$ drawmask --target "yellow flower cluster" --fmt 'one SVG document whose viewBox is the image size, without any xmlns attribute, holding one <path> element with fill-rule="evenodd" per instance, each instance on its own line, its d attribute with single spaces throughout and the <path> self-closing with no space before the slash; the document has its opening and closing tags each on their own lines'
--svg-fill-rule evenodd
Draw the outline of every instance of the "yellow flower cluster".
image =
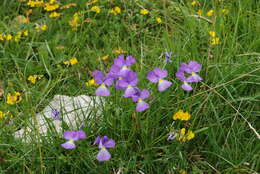
<svg viewBox="0 0 260 174">
<path fill-rule="evenodd" d="M 206 15 L 209 17 L 213 16 L 214 12 L 214 10 L 212 9 L 208 11 Z"/>
<path fill-rule="evenodd" d="M 78 61 L 76 57 L 71 58 L 70 60 L 63 62 L 65 65 L 74 65 L 78 63 Z"/>
<path fill-rule="evenodd" d="M 140 12 L 140 14 L 145 15 L 149 14 L 149 11 L 146 9 L 141 9 Z"/>
<path fill-rule="evenodd" d="M 119 55 L 119 54 L 123 54 L 128 53 L 120 47 L 116 48 L 113 50 L 113 53 Z"/>
<path fill-rule="evenodd" d="M 76 12 L 75 14 L 74 12 L 73 18 L 69 21 L 69 25 L 75 29 L 79 26 L 80 14 L 81 16 L 82 12 Z"/>
<path fill-rule="evenodd" d="M 91 0 L 88 2 L 86 2 L 86 5 L 91 5 L 97 2 L 99 0 Z"/>
<path fill-rule="evenodd" d="M 219 37 L 216 37 L 216 32 L 214 31 L 210 31 L 209 33 L 210 37 L 210 41 L 211 45 L 218 45 L 220 41 Z"/>
<path fill-rule="evenodd" d="M 195 134 L 190 130 L 187 131 L 187 133 L 185 128 L 182 128 L 177 134 L 176 132 L 177 139 L 180 141 L 184 141 L 182 142 L 188 141 L 194 138 L 195 136 Z"/>
<path fill-rule="evenodd" d="M 63 5 L 60 9 L 67 9 L 71 7 L 76 7 L 78 5 L 75 3 L 71 3 Z"/>
<path fill-rule="evenodd" d="M 42 75 L 31 75 L 26 79 L 29 81 L 33 84 L 35 84 L 37 80 L 39 80 L 44 76 Z"/>
<path fill-rule="evenodd" d="M 44 6 L 44 0 L 29 0 L 29 2 L 27 4 L 28 6 L 33 7 L 39 7 Z"/>
<path fill-rule="evenodd" d="M 92 6 L 90 10 L 96 13 L 100 13 L 101 11 L 100 7 L 98 6 L 93 6 L 93 8 Z"/>
<path fill-rule="evenodd" d="M 115 15 L 122 13 L 121 12 L 121 8 L 116 6 L 117 7 L 112 8 L 114 9 L 109 10 L 109 13 L 111 13 Z"/>
<path fill-rule="evenodd" d="M 100 61 L 104 61 L 108 60 L 109 56 L 110 55 L 107 55 L 100 57 L 96 60 Z"/>
<path fill-rule="evenodd" d="M 34 28 L 38 31 L 46 31 L 48 27 L 46 26 L 48 25 L 43 24 L 45 25 L 38 25 Z"/>
<path fill-rule="evenodd" d="M 10 95 L 12 94 L 10 93 L 7 94 L 7 99 L 6 103 L 12 105 L 18 103 L 22 100 L 21 93 L 17 92 L 16 91 L 14 95 Z"/>
<path fill-rule="evenodd" d="M 60 6 L 58 2 L 55 1 L 57 0 L 51 0 L 47 3 L 45 3 L 44 10 L 47 11 L 53 11 L 59 8 Z"/>
<path fill-rule="evenodd" d="M 3 119 L 6 115 L 4 112 L 0 111 L 0 119 Z"/>
<path fill-rule="evenodd" d="M 49 17 L 52 18 L 57 18 L 61 16 L 61 13 L 55 12 L 53 12 L 49 14 Z"/>
<path fill-rule="evenodd" d="M 23 36 L 28 36 L 28 30 L 24 30 L 26 31 L 20 31 L 15 34 L 16 35 L 8 34 L 4 34 L 0 33 L 0 41 L 10 41 L 12 40 L 16 42 L 19 42 Z"/>
<path fill-rule="evenodd" d="M 183 110 L 180 110 L 173 115 L 173 120 L 177 120 L 177 119 L 181 120 L 185 120 L 186 121 L 190 119 L 191 115 L 187 112 L 183 112 Z"/>
</svg>

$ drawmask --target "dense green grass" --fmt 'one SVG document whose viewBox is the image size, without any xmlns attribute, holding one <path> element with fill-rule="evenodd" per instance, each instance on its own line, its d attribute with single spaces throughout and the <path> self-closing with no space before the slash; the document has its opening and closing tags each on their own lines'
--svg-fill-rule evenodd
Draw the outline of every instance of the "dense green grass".
<svg viewBox="0 0 260 174">
<path fill-rule="evenodd" d="M 189 173 L 255 173 L 260 171 L 260 144 L 256 134 L 260 129 L 260 44 L 259 15 L 260 3 L 256 0 L 233 0 L 229 1 L 211 0 L 199 0 L 201 6 L 191 6 L 192 1 L 174 0 L 161 0 L 125 1 L 121 0 L 107 1 L 101 1 L 97 3 L 101 8 L 101 13 L 97 14 L 90 11 L 84 0 L 72 1 L 68 0 L 60 3 L 75 2 L 79 5 L 62 11 L 60 19 L 50 19 L 47 13 L 40 8 L 34 8 L 28 24 L 19 24 L 15 19 L 18 15 L 23 15 L 29 8 L 26 4 L 15 0 L 1 0 L 0 5 L 0 33 L 15 33 L 22 30 L 29 30 L 29 35 L 17 43 L 12 41 L 0 41 L 0 84 L 4 91 L 0 104 L 0 111 L 12 113 L 13 117 L 8 116 L 0 120 L 0 173 L 139 173 L 178 173 L 182 168 Z M 65 150 L 59 145 L 65 141 L 61 136 L 53 132 L 41 142 L 36 139 L 31 144 L 27 144 L 13 138 L 12 134 L 17 130 L 33 123 L 29 123 L 29 119 L 44 108 L 55 94 L 74 96 L 83 94 L 94 95 L 95 87 L 86 87 L 85 82 L 91 78 L 91 72 L 97 69 L 108 71 L 116 55 L 112 51 L 120 46 L 127 54 L 136 57 L 138 63 L 132 68 L 138 73 L 140 80 L 138 87 L 151 89 L 152 95 L 149 100 L 151 108 L 143 113 L 136 113 L 134 108 L 135 104 L 128 100 L 121 97 L 122 93 L 113 91 L 111 96 L 104 99 L 111 103 L 103 108 L 102 119 L 96 118 L 84 129 L 88 139 L 77 142 L 77 148 L 73 150 Z M 180 88 L 181 82 L 175 78 L 175 74 L 181 62 L 186 62 L 190 60 L 195 60 L 201 63 L 203 68 L 200 74 L 203 78 L 203 82 L 197 84 L 192 92 L 185 92 Z M 183 127 L 192 129 L 196 134 L 195 138 L 188 142 L 167 141 L 167 135 L 173 122 L 172 115 L 180 109 L 187 111 L 193 115 L 188 123 L 177 121 L 174 125 L 175 129 Z M 156 87 L 145 79 L 146 73 L 156 67 L 165 67 L 168 71 L 170 80 L 174 82 L 171 88 L 161 93 L 157 92 Z M 98 162 L 95 158 L 99 148 L 91 145 L 97 135 L 106 135 L 114 139 L 117 143 L 116 148 L 110 150 L 112 157 L 110 161 L 103 163 Z M 81 23 L 77 30 L 73 30 L 67 23 L 76 11 L 83 11 L 82 19 L 91 18 L 92 22 Z M 14 105 L 5 104 L 7 92 L 18 91 L 22 93 L 22 101 Z M 28 75 L 41 74 L 45 76 L 34 85 L 27 81 Z M 220 40 L 219 45 L 211 45 L 209 31 L 215 31 Z M 172 63 L 164 64 L 164 51 L 173 51 Z M 79 63 L 70 67 L 63 66 L 63 62 L 77 56 Z M 122 13 L 115 16 L 108 14 L 108 10 L 115 6 L 121 7 Z M 48 30 L 39 32 L 35 31 L 35 23 L 48 25 Z M 202 8 L 204 17 L 211 21 L 195 17 L 198 10 Z M 141 6 L 148 9 L 149 15 L 140 15 Z M 109 61 L 97 61 L 98 57 L 109 55 Z M 212 17 L 206 16 L 206 12 L 213 8 L 215 12 Z M 161 17 L 163 22 L 159 25 L 154 18 Z M 230 10 L 228 14 L 220 13 L 223 8 Z M 64 46 L 64 49 L 57 49 L 57 46 Z"/>
</svg>

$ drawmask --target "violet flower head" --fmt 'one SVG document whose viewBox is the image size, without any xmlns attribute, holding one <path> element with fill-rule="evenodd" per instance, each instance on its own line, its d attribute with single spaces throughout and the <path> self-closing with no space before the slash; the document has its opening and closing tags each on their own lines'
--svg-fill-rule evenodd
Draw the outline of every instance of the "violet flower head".
<svg viewBox="0 0 260 174">
<path fill-rule="evenodd" d="M 119 55 L 118 58 L 114 59 L 114 64 L 111 66 L 110 71 L 114 72 L 118 74 L 118 77 L 125 77 L 130 70 L 131 72 L 130 66 L 136 63 L 136 62 L 135 58 L 131 56 L 126 56 L 128 57 L 124 58 L 124 55 Z"/>
<path fill-rule="evenodd" d="M 172 84 L 172 82 L 165 80 L 164 79 L 168 74 L 167 70 L 164 70 L 156 67 L 155 69 L 149 72 L 148 71 L 147 78 L 148 80 L 153 83 L 158 83 L 158 89 L 159 91 L 163 91 L 170 87 Z"/>
<path fill-rule="evenodd" d="M 141 90 L 137 88 L 133 88 L 135 89 L 135 93 L 132 96 L 132 100 L 135 102 L 137 102 L 136 109 L 137 112 L 142 112 L 148 109 L 149 108 L 149 104 L 144 101 L 142 101 L 150 96 L 150 92 L 149 91 L 145 89 L 141 91 Z"/>
<path fill-rule="evenodd" d="M 164 62 L 172 62 L 171 58 L 172 54 L 172 52 L 165 52 L 165 58 Z"/>
<path fill-rule="evenodd" d="M 189 91 L 191 91 L 193 89 L 191 85 L 188 84 L 191 83 L 198 82 L 202 80 L 203 80 L 197 73 L 201 71 L 201 66 L 198 62 L 194 61 L 190 61 L 188 64 L 184 63 L 182 63 L 179 69 L 176 73 L 176 77 L 180 80 L 183 81 L 183 85 L 181 86 L 184 90 Z M 190 75 L 186 77 L 186 74 L 190 74 Z"/>
<path fill-rule="evenodd" d="M 108 73 L 105 77 L 101 71 L 96 70 L 96 71 L 93 72 L 94 79 L 96 83 L 100 85 L 96 90 L 96 95 L 99 96 L 108 96 L 110 95 L 110 91 L 109 90 L 106 86 L 110 86 L 112 85 L 114 80 L 112 76 L 109 74 Z"/>
<path fill-rule="evenodd" d="M 53 120 L 61 120 L 60 116 L 60 112 L 56 109 L 52 109 L 51 114 Z"/>
<path fill-rule="evenodd" d="M 96 159 L 101 162 L 106 161 L 107 161 L 111 158 L 111 154 L 109 153 L 107 149 L 110 148 L 116 147 L 115 146 L 116 144 L 114 140 L 112 139 L 110 139 L 106 136 L 102 137 L 98 136 L 95 140 L 93 144 L 94 145 L 98 145 L 98 146 L 100 150 L 98 154 L 97 155 Z"/>
<path fill-rule="evenodd" d="M 134 86 L 135 87 L 137 85 L 138 81 L 137 73 L 133 72 L 134 71 L 129 71 L 126 76 L 126 77 L 121 80 L 118 80 L 117 84 L 119 89 L 121 89 L 125 90 L 124 95 L 124 97 L 128 98 L 132 96 L 135 92 Z"/>
<path fill-rule="evenodd" d="M 172 141 L 173 140 L 177 137 L 175 133 L 173 132 L 171 132 L 168 134 L 167 141 Z"/>
<path fill-rule="evenodd" d="M 67 149 L 72 149 L 76 148 L 76 146 L 74 142 L 79 140 L 81 139 L 85 139 L 86 137 L 86 135 L 84 131 L 80 130 L 81 131 L 64 131 L 64 137 L 67 141 L 68 139 L 68 141 L 60 145 L 64 148 Z"/>
</svg>

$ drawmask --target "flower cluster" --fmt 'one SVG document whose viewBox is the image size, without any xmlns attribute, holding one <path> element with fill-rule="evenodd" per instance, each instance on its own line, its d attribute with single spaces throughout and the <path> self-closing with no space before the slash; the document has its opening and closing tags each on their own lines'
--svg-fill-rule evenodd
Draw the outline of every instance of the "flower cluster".
<svg viewBox="0 0 260 174">
<path fill-rule="evenodd" d="M 22 38 L 23 37 L 29 36 L 28 35 L 28 30 L 24 30 L 26 31 L 20 31 L 15 34 L 9 34 L 11 33 L 6 34 L 0 33 L 0 41 L 12 41 L 19 42 Z"/>
<path fill-rule="evenodd" d="M 100 71 L 97 70 L 93 72 L 94 79 L 95 83 L 99 84 L 99 86 L 96 90 L 96 96 L 110 96 L 110 92 L 108 86 L 112 86 L 115 80 L 115 89 L 124 91 L 123 97 L 127 98 L 131 98 L 133 101 L 137 103 L 136 108 L 136 112 L 142 112 L 149 108 L 149 104 L 143 100 L 150 96 L 150 92 L 146 89 L 141 90 L 137 87 L 138 81 L 138 77 L 137 73 L 132 71 L 130 67 L 136 63 L 135 57 L 129 56 L 119 55 L 115 60 L 114 58 L 114 63 L 111 67 L 109 72 L 105 75 Z M 148 80 L 153 83 L 158 83 L 158 91 L 163 91 L 170 87 L 172 83 L 164 79 L 167 75 L 167 71 L 159 68 L 155 68 L 155 69 L 149 72 L 147 76 Z"/>
<path fill-rule="evenodd" d="M 181 87 L 186 91 L 191 91 L 193 89 L 191 85 L 188 83 L 193 83 L 201 81 L 202 79 L 197 73 L 201 71 L 201 66 L 198 62 L 194 61 L 191 61 L 187 63 L 189 64 L 183 63 L 182 63 L 179 69 L 176 73 L 176 77 L 183 82 L 183 85 Z M 186 74 L 190 75 L 187 78 Z"/>
<path fill-rule="evenodd" d="M 70 60 L 63 62 L 65 65 L 74 65 L 78 63 L 78 59 L 75 57 L 71 58 Z"/>
<path fill-rule="evenodd" d="M 186 121 L 190 119 L 191 115 L 187 112 L 183 112 L 183 110 L 180 110 L 173 115 L 173 120 L 177 120 L 177 119 L 181 120 L 185 120 Z"/>
<path fill-rule="evenodd" d="M 33 84 L 35 84 L 37 80 L 39 80 L 44 76 L 42 75 L 31 75 L 26 79 L 29 81 Z"/>
<path fill-rule="evenodd" d="M 111 156 L 107 149 L 112 148 L 114 148 L 116 144 L 114 140 L 109 138 L 106 136 L 102 137 L 98 136 L 95 140 L 93 144 L 93 145 L 97 145 L 100 150 L 96 157 L 97 160 L 101 162 L 110 160 Z M 63 137 L 68 141 L 60 145 L 64 148 L 67 149 L 75 149 L 76 147 L 76 146 L 75 142 L 81 139 L 85 139 L 86 137 L 86 135 L 84 131 L 82 130 L 78 130 L 80 131 L 64 131 Z"/>
<path fill-rule="evenodd" d="M 10 93 L 7 94 L 7 99 L 6 103 L 12 105 L 18 103 L 22 100 L 21 93 L 19 92 L 15 92 L 15 94 L 13 95 Z"/>
<path fill-rule="evenodd" d="M 218 45 L 219 43 L 219 39 L 220 41 L 219 37 L 216 36 L 216 32 L 214 31 L 210 31 L 209 33 L 210 37 L 210 41 L 211 45 Z"/>
</svg>

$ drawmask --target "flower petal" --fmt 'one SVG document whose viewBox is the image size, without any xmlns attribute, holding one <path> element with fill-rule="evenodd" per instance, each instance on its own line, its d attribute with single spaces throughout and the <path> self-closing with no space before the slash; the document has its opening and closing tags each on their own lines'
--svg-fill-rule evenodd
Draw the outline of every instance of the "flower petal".
<svg viewBox="0 0 260 174">
<path fill-rule="evenodd" d="M 69 142 L 66 142 L 60 145 L 64 148 L 67 149 L 72 149 L 76 148 L 76 147 L 75 143 L 71 142 L 67 141 Z"/>
<path fill-rule="evenodd" d="M 140 93 L 140 97 L 141 99 L 145 99 L 149 97 L 150 96 L 150 92 L 146 89 L 143 89 Z"/>
<path fill-rule="evenodd" d="M 101 139 L 101 137 L 99 135 L 95 140 L 93 144 L 94 145 L 98 145 L 100 143 Z"/>
<path fill-rule="evenodd" d="M 126 62 L 125 62 L 127 66 L 129 66 L 135 64 L 136 62 L 135 58 L 131 56 L 127 56 L 126 58 Z"/>
<path fill-rule="evenodd" d="M 173 83 L 166 80 L 161 80 L 163 81 L 159 81 L 158 85 L 158 89 L 159 91 L 163 91 L 170 87 L 172 84 Z"/>
<path fill-rule="evenodd" d="M 114 65 L 116 65 L 120 67 L 124 66 L 125 64 L 125 62 L 124 55 L 119 55 L 118 58 L 114 59 Z"/>
<path fill-rule="evenodd" d="M 107 141 L 103 143 L 103 146 L 107 148 L 111 148 L 115 147 L 116 144 L 114 140 L 112 139 L 111 139 L 107 140 Z"/>
<path fill-rule="evenodd" d="M 110 153 L 104 148 L 102 148 L 97 155 L 96 159 L 101 162 L 104 161 L 108 161 L 111 157 Z"/>
<path fill-rule="evenodd" d="M 149 73 L 148 71 L 147 78 L 148 80 L 153 83 L 157 83 L 159 79 L 159 77 L 153 72 L 155 71 L 150 71 Z"/>
<path fill-rule="evenodd" d="M 191 83 L 194 82 L 198 82 L 202 80 L 202 79 L 198 74 L 194 74 L 190 76 L 189 76 L 186 81 Z"/>
<path fill-rule="evenodd" d="M 64 131 L 64 134 L 63 135 L 65 139 L 70 140 L 71 139 L 75 141 L 75 140 L 79 140 L 77 139 L 77 135 L 76 131 Z"/>
<path fill-rule="evenodd" d="M 124 93 L 124 97 L 127 98 L 132 97 L 135 93 L 135 89 L 132 87 L 127 87 L 127 88 Z"/>
<path fill-rule="evenodd" d="M 85 139 L 86 137 L 86 135 L 84 131 L 82 130 L 78 130 L 80 131 L 76 131 L 77 135 L 77 139 L 78 138 L 77 140 L 82 139 Z M 75 139 L 75 141 L 76 141 L 76 140 Z"/>
<path fill-rule="evenodd" d="M 182 81 L 187 81 L 185 75 L 184 70 L 183 72 L 180 68 L 175 74 L 178 79 Z"/>
<path fill-rule="evenodd" d="M 157 67 L 153 70 L 154 72 L 159 78 L 160 79 L 167 77 L 168 73 L 167 70 L 165 70 L 161 69 Z"/>
<path fill-rule="evenodd" d="M 142 102 L 138 102 L 136 106 L 136 111 L 138 112 L 142 112 L 149 108 L 149 104 L 143 101 Z"/>
<path fill-rule="evenodd" d="M 183 90 L 187 91 L 191 91 L 193 88 L 187 83 L 185 83 L 181 86 Z"/>
<path fill-rule="evenodd" d="M 190 61 L 188 64 L 188 65 L 190 68 L 192 72 L 200 72 L 201 70 L 201 66 L 198 62 L 194 61 Z"/>
<path fill-rule="evenodd" d="M 99 96 L 110 96 L 110 92 L 108 88 L 105 86 L 101 86 L 103 85 L 99 86 L 96 90 L 96 95 Z"/>
<path fill-rule="evenodd" d="M 98 84 L 102 84 L 103 82 L 103 73 L 100 71 L 97 70 L 92 73 L 94 77 L 95 82 Z"/>
</svg>

